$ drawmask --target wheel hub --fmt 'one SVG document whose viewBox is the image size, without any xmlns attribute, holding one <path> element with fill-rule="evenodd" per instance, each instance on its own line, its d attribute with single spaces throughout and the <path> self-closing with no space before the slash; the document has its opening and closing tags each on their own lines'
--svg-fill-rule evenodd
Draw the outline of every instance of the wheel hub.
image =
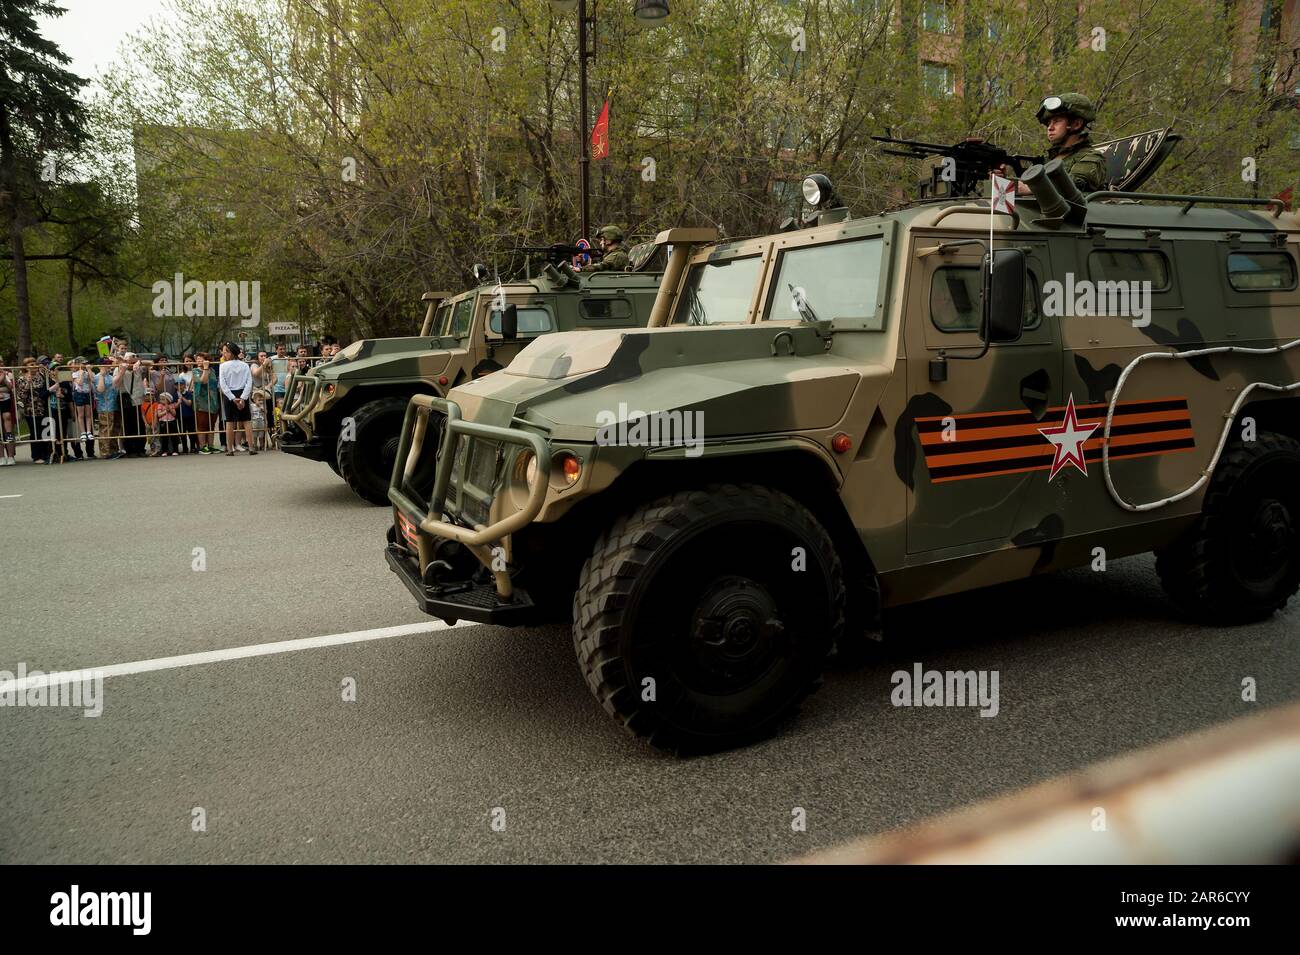
<svg viewBox="0 0 1300 955">
<path fill-rule="evenodd" d="M 761 668 L 784 629 L 775 601 L 765 588 L 750 579 L 741 577 L 725 577 L 716 581 L 701 595 L 692 618 L 691 628 L 692 642 L 697 662 L 712 673 L 730 678 L 740 676 Z"/>
<path fill-rule="evenodd" d="M 1297 552 L 1297 532 L 1291 508 L 1284 502 L 1272 497 L 1265 497 L 1258 502 L 1250 513 L 1244 515 L 1238 526 L 1233 559 L 1236 568 L 1241 577 L 1255 585 L 1266 584 L 1284 574 Z"/>
<path fill-rule="evenodd" d="M 1271 563 L 1284 560 L 1290 550 L 1295 536 L 1289 511 L 1285 505 L 1275 500 L 1265 500 L 1258 508 L 1250 536 L 1252 544 L 1259 548 L 1262 556 Z"/>
</svg>

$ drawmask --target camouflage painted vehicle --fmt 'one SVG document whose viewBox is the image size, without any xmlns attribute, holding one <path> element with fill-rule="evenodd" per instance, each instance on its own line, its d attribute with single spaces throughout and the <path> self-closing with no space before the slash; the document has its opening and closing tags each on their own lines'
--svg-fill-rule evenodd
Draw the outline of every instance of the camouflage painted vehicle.
<svg viewBox="0 0 1300 955">
<path fill-rule="evenodd" d="M 729 745 L 769 731 L 815 687 L 833 646 L 850 656 L 879 634 L 881 609 L 1152 550 L 1169 596 L 1192 618 L 1214 624 L 1261 619 L 1282 607 L 1300 584 L 1300 222 L 1277 202 L 1102 192 L 1083 197 L 1054 163 L 1028 169 L 1017 211 L 993 216 L 987 199 L 945 199 L 858 219 L 830 203 L 802 228 L 754 239 L 696 246 L 703 236 L 676 230 L 659 237 L 674 246 L 649 328 L 552 336 L 528 346 L 502 373 L 411 404 L 389 495 L 395 512 L 385 557 L 426 613 L 511 626 L 568 616 L 581 669 L 599 703 L 628 730 L 675 751 Z M 425 418 L 431 410 L 448 414 L 433 485 L 411 480 L 430 452 Z M 805 196 L 825 207 L 831 184 L 820 176 L 805 182 Z M 1087 287 L 1108 307 L 1081 308 Z"/>
<path fill-rule="evenodd" d="M 351 344 L 331 360 L 287 381 L 283 419 L 287 427 L 281 450 L 330 465 L 360 498 L 377 505 L 388 503 L 387 490 L 407 402 L 414 394 L 443 395 L 451 388 L 503 367 L 529 342 L 541 335 L 586 329 L 645 327 L 659 281 L 658 272 L 563 274 L 550 267 L 535 279 L 480 287 L 458 295 L 430 292 L 422 296 L 428 307 L 419 336 L 365 340 Z M 502 306 L 514 306 L 518 333 L 511 339 L 502 325 Z"/>
</svg>

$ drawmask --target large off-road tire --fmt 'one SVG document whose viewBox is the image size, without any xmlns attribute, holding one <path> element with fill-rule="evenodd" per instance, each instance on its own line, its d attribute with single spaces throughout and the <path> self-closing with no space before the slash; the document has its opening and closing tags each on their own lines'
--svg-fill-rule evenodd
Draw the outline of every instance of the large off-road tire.
<svg viewBox="0 0 1300 955">
<path fill-rule="evenodd" d="M 336 455 L 333 455 L 326 458 L 326 462 L 334 473 L 342 478 L 342 475 L 338 464 Z"/>
<path fill-rule="evenodd" d="M 673 752 L 709 751 L 764 736 L 820 684 L 825 660 L 844 623 L 845 592 L 841 564 L 827 533 L 808 510 L 781 492 L 755 485 L 720 484 L 672 494 L 640 507 L 619 519 L 601 536 L 581 572 L 573 609 L 573 637 L 580 667 L 598 702 L 629 731 Z"/>
<path fill-rule="evenodd" d="M 1197 521 L 1180 538 L 1157 554 L 1157 571 L 1167 593 L 1182 610 L 1195 619 L 1213 623 L 1245 623 L 1264 619 L 1283 607 L 1300 586 L 1300 441 L 1272 432 L 1258 432 L 1255 441 L 1229 445 L 1218 462 Z"/>
<path fill-rule="evenodd" d="M 389 505 L 387 493 L 398 448 L 401 430 L 409 400 L 405 397 L 388 397 L 375 400 L 361 406 L 352 414 L 354 438 L 345 440 L 350 434 L 342 422 L 336 446 L 337 471 L 354 493 L 371 504 Z M 437 432 L 432 421 L 425 447 L 434 451 L 425 455 L 428 483 L 432 484 L 432 468 L 436 453 Z"/>
</svg>

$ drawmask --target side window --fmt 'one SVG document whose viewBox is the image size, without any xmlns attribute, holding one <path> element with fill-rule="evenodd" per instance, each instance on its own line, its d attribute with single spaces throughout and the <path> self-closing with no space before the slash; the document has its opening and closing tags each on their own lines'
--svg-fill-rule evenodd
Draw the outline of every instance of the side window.
<svg viewBox="0 0 1300 955">
<path fill-rule="evenodd" d="M 930 313 L 933 324 L 941 331 L 950 333 L 978 331 L 981 317 L 981 298 L 983 275 L 979 266 L 942 266 L 934 272 L 930 292 Z M 1039 285 L 1037 277 L 1032 271 L 1027 271 L 1024 295 L 1024 330 L 1029 331 L 1040 327 L 1041 315 L 1038 294 Z"/>
<path fill-rule="evenodd" d="M 548 333 L 554 331 L 554 323 L 548 310 L 542 306 L 517 307 L 518 336 L 522 338 Z M 494 310 L 489 313 L 489 328 L 491 332 L 499 335 L 501 331 L 501 313 Z"/>
<path fill-rule="evenodd" d="M 631 304 L 626 299 L 618 298 L 588 298 L 580 301 L 579 306 L 580 317 L 585 320 L 598 321 L 611 321 L 622 320 L 631 318 L 632 312 Z"/>
<path fill-rule="evenodd" d="M 1166 291 L 1170 286 L 1170 273 L 1167 259 L 1162 251 L 1150 249 L 1098 249 L 1091 252 L 1088 258 L 1088 269 L 1092 281 L 1140 282 L 1149 280 L 1153 292 Z"/>
<path fill-rule="evenodd" d="M 1295 264 L 1290 254 L 1281 251 L 1273 252 L 1229 252 L 1227 260 L 1227 268 L 1229 283 L 1233 289 L 1240 291 L 1290 290 L 1296 288 L 1297 280 Z"/>
<path fill-rule="evenodd" d="M 881 263 L 880 239 L 873 237 L 789 250 L 781 254 L 768 308 L 764 316 L 766 320 L 800 320 L 865 319 L 867 328 L 876 329 L 882 327 L 875 316 Z"/>
<path fill-rule="evenodd" d="M 745 323 L 763 261 L 759 255 L 738 259 L 726 259 L 700 263 L 692 267 L 675 312 L 673 324 L 707 325 Z"/>
</svg>

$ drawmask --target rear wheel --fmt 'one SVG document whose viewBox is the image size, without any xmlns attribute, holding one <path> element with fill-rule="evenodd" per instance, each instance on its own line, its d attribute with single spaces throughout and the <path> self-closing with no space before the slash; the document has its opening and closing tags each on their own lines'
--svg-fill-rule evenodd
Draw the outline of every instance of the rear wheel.
<svg viewBox="0 0 1300 955">
<path fill-rule="evenodd" d="M 744 742 L 767 733 L 819 685 L 825 660 L 843 624 L 845 593 L 840 562 L 828 535 L 809 511 L 784 494 L 761 486 L 722 484 L 673 494 L 641 507 L 619 520 L 601 537 L 582 570 L 574 600 L 574 643 L 581 669 L 598 702 L 629 731 L 668 751 L 709 750 Z"/>
<path fill-rule="evenodd" d="M 1300 441 L 1273 432 L 1260 432 L 1254 442 L 1235 444 L 1226 449 L 1215 470 L 1199 519 L 1176 541 L 1157 555 L 1157 571 L 1168 594 L 1188 615 L 1213 623 L 1241 623 L 1262 620 L 1281 608 L 1300 587 Z"/>
<path fill-rule="evenodd" d="M 375 400 L 361 406 L 351 416 L 351 428 L 346 417 L 342 422 L 336 446 L 335 466 L 338 473 L 358 496 L 372 504 L 385 505 L 389 503 L 387 495 L 409 397 L 389 397 Z M 427 475 L 417 475 L 417 484 L 424 483 L 424 477 L 431 486 L 434 455 L 426 454 L 421 466 L 431 472 Z M 425 447 L 436 447 L 436 430 L 432 426 Z M 442 416 L 434 412 L 430 417 L 441 420 Z"/>
</svg>

